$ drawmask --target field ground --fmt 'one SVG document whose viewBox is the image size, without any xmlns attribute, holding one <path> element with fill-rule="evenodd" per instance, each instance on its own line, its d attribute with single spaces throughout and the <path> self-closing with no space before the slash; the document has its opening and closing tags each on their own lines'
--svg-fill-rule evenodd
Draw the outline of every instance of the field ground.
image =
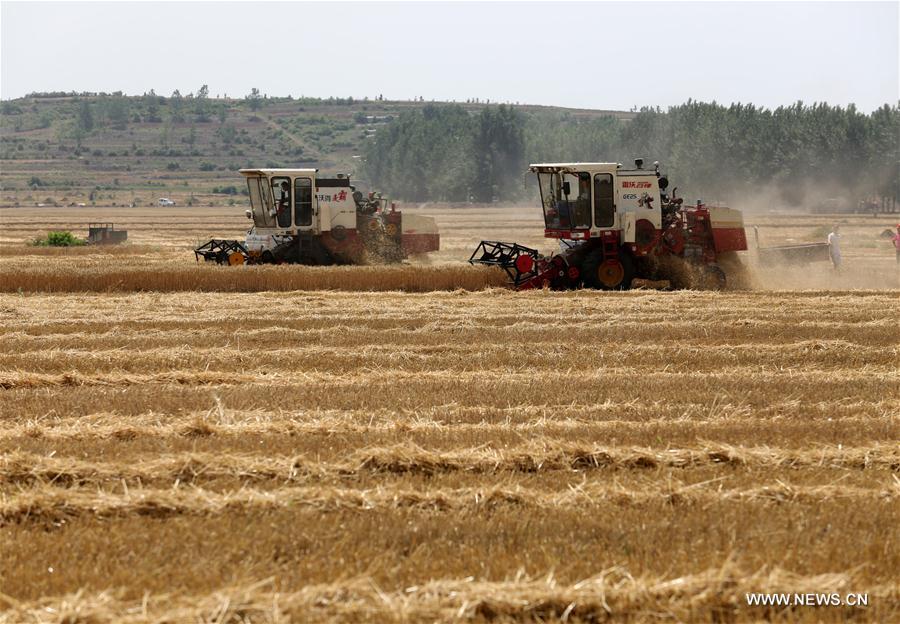
<svg viewBox="0 0 900 624">
<path fill-rule="evenodd" d="M 900 609 L 900 296 L 893 254 L 878 234 L 889 222 L 861 217 L 754 216 L 766 244 L 821 240 L 823 227 L 844 218 L 846 269 L 836 276 L 828 266 L 763 275 L 750 264 L 756 288 L 726 292 L 513 292 L 495 287 L 497 276 L 460 263 L 481 237 L 514 240 L 547 249 L 533 211 L 425 206 L 417 209 L 438 217 L 444 250 L 433 259 L 392 268 L 196 267 L 189 248 L 209 235 L 239 236 L 245 222 L 238 209 L 0 210 L 0 609 L 0 622 L 313 621 L 548 621 L 899 621 Z M 53 250 L 26 247 L 24 242 L 51 229 L 85 230 L 87 221 L 105 218 L 129 229 L 129 244 L 118 248 Z M 748 608 L 745 592 L 867 592 L 869 607 Z M 262 292 L 217 292 L 224 276 L 260 277 Z M 331 292 L 336 275 L 358 291 L 398 288 L 430 292 Z M 173 292 L 146 291 L 139 278 L 152 276 Z"/>
</svg>

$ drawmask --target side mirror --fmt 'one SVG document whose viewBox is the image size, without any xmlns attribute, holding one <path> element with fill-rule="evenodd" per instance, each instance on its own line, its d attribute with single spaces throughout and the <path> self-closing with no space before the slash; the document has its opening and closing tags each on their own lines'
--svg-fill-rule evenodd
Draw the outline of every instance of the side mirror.
<svg viewBox="0 0 900 624">
<path fill-rule="evenodd" d="M 570 194 L 570 183 L 566 180 L 563 184 L 563 192 L 565 196 L 569 196 Z"/>
<path fill-rule="evenodd" d="M 660 189 L 665 190 L 668 186 L 668 181 L 666 177 L 665 176 L 661 176 L 658 180 L 658 184 Z"/>
</svg>

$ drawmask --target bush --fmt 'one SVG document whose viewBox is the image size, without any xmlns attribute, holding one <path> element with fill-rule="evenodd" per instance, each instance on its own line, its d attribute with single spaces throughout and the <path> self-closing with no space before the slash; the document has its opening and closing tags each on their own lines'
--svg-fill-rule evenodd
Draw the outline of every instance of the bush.
<svg viewBox="0 0 900 624">
<path fill-rule="evenodd" d="M 200 170 L 206 172 L 210 171 L 214 171 L 216 167 L 213 163 L 205 162 L 200 164 Z"/>
<path fill-rule="evenodd" d="M 59 247 L 82 246 L 87 244 L 85 241 L 76 237 L 69 231 L 50 231 L 45 238 L 39 238 L 34 240 L 32 244 L 35 246 L 50 247 Z"/>
<path fill-rule="evenodd" d="M 217 194 L 235 195 L 239 194 L 239 190 L 234 186 L 228 186 L 226 187 L 215 187 L 212 189 L 212 193 Z"/>
<path fill-rule="evenodd" d="M 175 162 L 171 162 L 167 164 L 166 168 L 170 171 L 174 171 L 180 169 L 180 167 L 179 163 Z"/>
</svg>

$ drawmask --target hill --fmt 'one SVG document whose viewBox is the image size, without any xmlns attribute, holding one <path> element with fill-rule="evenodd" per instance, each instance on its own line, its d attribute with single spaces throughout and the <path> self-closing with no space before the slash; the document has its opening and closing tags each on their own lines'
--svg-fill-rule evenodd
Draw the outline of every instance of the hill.
<svg viewBox="0 0 900 624">
<path fill-rule="evenodd" d="M 403 112 L 421 109 L 432 103 L 421 101 L 355 100 L 351 98 L 268 98 L 257 95 L 241 99 L 208 97 L 202 91 L 196 96 L 124 96 L 120 94 L 39 94 L 3 102 L 0 112 L 0 206 L 47 204 L 52 205 L 152 205 L 161 197 L 170 197 L 181 203 L 209 205 L 227 203 L 244 190 L 235 172 L 242 167 L 316 167 L 327 172 L 349 172 L 359 178 L 359 162 L 368 142 Z M 611 116 L 630 120 L 635 113 L 531 106 L 520 106 L 520 110 L 536 114 L 564 115 L 581 120 Z M 472 115 L 492 104 L 471 102 L 459 104 Z"/>
</svg>

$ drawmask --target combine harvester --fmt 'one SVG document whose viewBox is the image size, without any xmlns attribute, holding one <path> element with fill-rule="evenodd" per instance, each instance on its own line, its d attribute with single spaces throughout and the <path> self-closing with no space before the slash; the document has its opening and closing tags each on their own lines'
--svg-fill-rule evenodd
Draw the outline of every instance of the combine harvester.
<svg viewBox="0 0 900 624">
<path fill-rule="evenodd" d="M 247 179 L 251 208 L 245 214 L 253 223 L 244 241 L 213 239 L 194 249 L 196 259 L 232 265 L 249 264 L 279 264 L 288 263 L 318 265 L 382 263 L 398 262 L 412 255 L 428 253 L 439 249 L 439 235 L 433 218 L 416 215 L 404 215 L 389 200 L 370 192 L 366 198 L 351 185 L 349 175 L 338 174 L 334 177 L 319 177 L 317 169 L 243 169 L 239 172 Z"/>
<path fill-rule="evenodd" d="M 560 253 L 544 256 L 534 249 L 514 243 L 482 240 L 470 257 L 469 263 L 502 267 L 516 289 L 550 288 L 559 289 L 589 288 L 611 290 L 630 289 L 634 280 L 666 280 L 678 287 L 724 288 L 728 279 L 722 263 L 737 252 L 748 250 L 742 212 L 730 208 L 702 204 L 684 205 L 682 198 L 667 194 L 668 179 L 660 173 L 658 163 L 646 170 L 641 159 L 635 159 L 635 169 L 625 169 L 617 163 L 572 163 L 532 164 L 529 170 L 538 177 L 545 224 L 545 237 L 560 240 Z M 759 249 L 761 254 L 792 255 L 793 250 L 782 248 Z"/>
</svg>

